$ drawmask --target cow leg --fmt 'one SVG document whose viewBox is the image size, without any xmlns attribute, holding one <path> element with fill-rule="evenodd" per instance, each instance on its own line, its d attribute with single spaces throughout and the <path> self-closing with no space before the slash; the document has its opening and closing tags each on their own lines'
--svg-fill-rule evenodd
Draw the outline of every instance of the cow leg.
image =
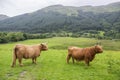
<svg viewBox="0 0 120 80">
<path fill-rule="evenodd" d="M 71 57 L 72 56 L 68 54 L 67 58 L 67 62 L 69 65 L 69 61 Z"/>
<path fill-rule="evenodd" d="M 89 59 L 87 58 L 86 57 L 85 62 L 87 65 L 88 67 L 89 65 Z"/>
<path fill-rule="evenodd" d="M 74 58 L 72 56 L 72 61 L 74 65 Z"/>
<path fill-rule="evenodd" d="M 22 58 L 19 58 L 18 61 L 19 61 L 19 65 L 22 66 L 23 66 L 22 62 Z"/>
<path fill-rule="evenodd" d="M 34 63 L 34 58 L 32 58 L 32 63 Z"/>
<path fill-rule="evenodd" d="M 36 57 L 34 58 L 32 58 L 32 63 L 35 63 L 36 65 Z"/>
<path fill-rule="evenodd" d="M 35 56 L 34 60 L 35 62 L 33 63 L 37 64 L 36 61 L 37 58 Z"/>
</svg>

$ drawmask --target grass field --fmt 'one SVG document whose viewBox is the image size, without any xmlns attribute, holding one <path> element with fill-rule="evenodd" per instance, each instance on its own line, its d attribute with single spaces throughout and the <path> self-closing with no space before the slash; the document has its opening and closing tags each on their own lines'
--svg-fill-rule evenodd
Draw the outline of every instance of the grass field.
<svg viewBox="0 0 120 80">
<path fill-rule="evenodd" d="M 62 37 L 54 37 L 56 38 L 42 39 L 37 39 L 29 40 L 13 43 L 4 44 L 0 44 L 0 80 L 120 80 L 120 41 L 108 40 L 99 40 L 87 38 L 74 38 Z M 42 43 L 43 42 L 47 42 L 50 50 L 42 52 L 40 57 L 37 58 L 37 65 L 30 63 L 32 62 L 31 59 L 25 60 L 24 58 L 23 61 L 24 66 L 22 67 L 19 66 L 17 61 L 16 67 L 12 68 L 10 67 L 12 60 L 12 50 L 16 43 L 17 44 L 29 44 L 29 45 Z M 95 59 L 91 62 L 89 67 L 84 64 L 84 62 L 76 62 L 74 65 L 70 59 L 70 64 L 68 64 L 66 62 L 67 48 L 68 46 L 72 46 L 85 47 L 92 46 L 97 42 L 102 42 L 104 52 L 101 54 L 96 55 Z"/>
</svg>

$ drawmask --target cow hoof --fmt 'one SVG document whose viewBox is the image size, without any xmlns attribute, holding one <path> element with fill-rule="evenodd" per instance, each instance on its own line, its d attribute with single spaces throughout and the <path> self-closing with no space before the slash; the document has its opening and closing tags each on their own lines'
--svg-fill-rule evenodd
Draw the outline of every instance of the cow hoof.
<svg viewBox="0 0 120 80">
<path fill-rule="evenodd" d="M 32 64 L 36 64 L 38 63 L 32 62 Z"/>
<path fill-rule="evenodd" d="M 15 66 L 11 65 L 12 68 Z"/>
<path fill-rule="evenodd" d="M 20 67 L 24 66 L 22 65 L 24 64 L 20 64 Z"/>
<path fill-rule="evenodd" d="M 69 62 L 66 63 L 69 64 Z"/>
</svg>

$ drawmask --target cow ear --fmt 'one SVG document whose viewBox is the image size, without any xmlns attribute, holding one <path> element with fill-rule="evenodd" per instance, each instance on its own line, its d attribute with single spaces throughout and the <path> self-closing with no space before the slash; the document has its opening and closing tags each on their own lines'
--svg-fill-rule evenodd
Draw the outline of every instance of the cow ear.
<svg viewBox="0 0 120 80">
<path fill-rule="evenodd" d="M 97 42 L 96 45 L 101 45 L 101 42 Z"/>
<path fill-rule="evenodd" d="M 95 45 L 95 49 L 97 46 L 98 45 Z"/>
</svg>

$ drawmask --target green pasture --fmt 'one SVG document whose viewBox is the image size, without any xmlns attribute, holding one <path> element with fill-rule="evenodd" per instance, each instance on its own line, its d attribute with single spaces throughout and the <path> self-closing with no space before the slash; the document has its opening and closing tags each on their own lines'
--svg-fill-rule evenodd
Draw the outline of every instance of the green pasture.
<svg viewBox="0 0 120 80">
<path fill-rule="evenodd" d="M 0 44 L 0 80 L 120 80 L 120 41 L 110 40 L 101 40 L 86 38 L 79 38 L 61 37 L 54 37 L 56 38 L 42 39 L 36 39 L 23 41 L 19 42 L 4 44 Z M 26 44 L 28 45 L 39 44 L 43 42 L 47 42 L 48 44 L 49 49 L 48 51 L 44 51 L 42 52 L 40 57 L 37 58 L 37 64 L 32 64 L 31 58 L 26 60 L 24 58 L 23 61 L 24 66 L 22 67 L 19 66 L 17 60 L 16 66 L 13 68 L 10 67 L 12 62 L 12 56 L 13 48 L 15 45 L 16 44 Z M 70 60 L 70 64 L 66 64 L 67 47 L 70 46 L 87 47 L 95 45 L 96 42 L 101 42 L 102 46 L 103 46 L 104 52 L 101 54 L 97 54 L 94 60 L 91 62 L 89 67 L 85 65 L 84 61 L 80 62 L 76 62 L 75 64 L 72 64 L 72 60 Z"/>
</svg>

